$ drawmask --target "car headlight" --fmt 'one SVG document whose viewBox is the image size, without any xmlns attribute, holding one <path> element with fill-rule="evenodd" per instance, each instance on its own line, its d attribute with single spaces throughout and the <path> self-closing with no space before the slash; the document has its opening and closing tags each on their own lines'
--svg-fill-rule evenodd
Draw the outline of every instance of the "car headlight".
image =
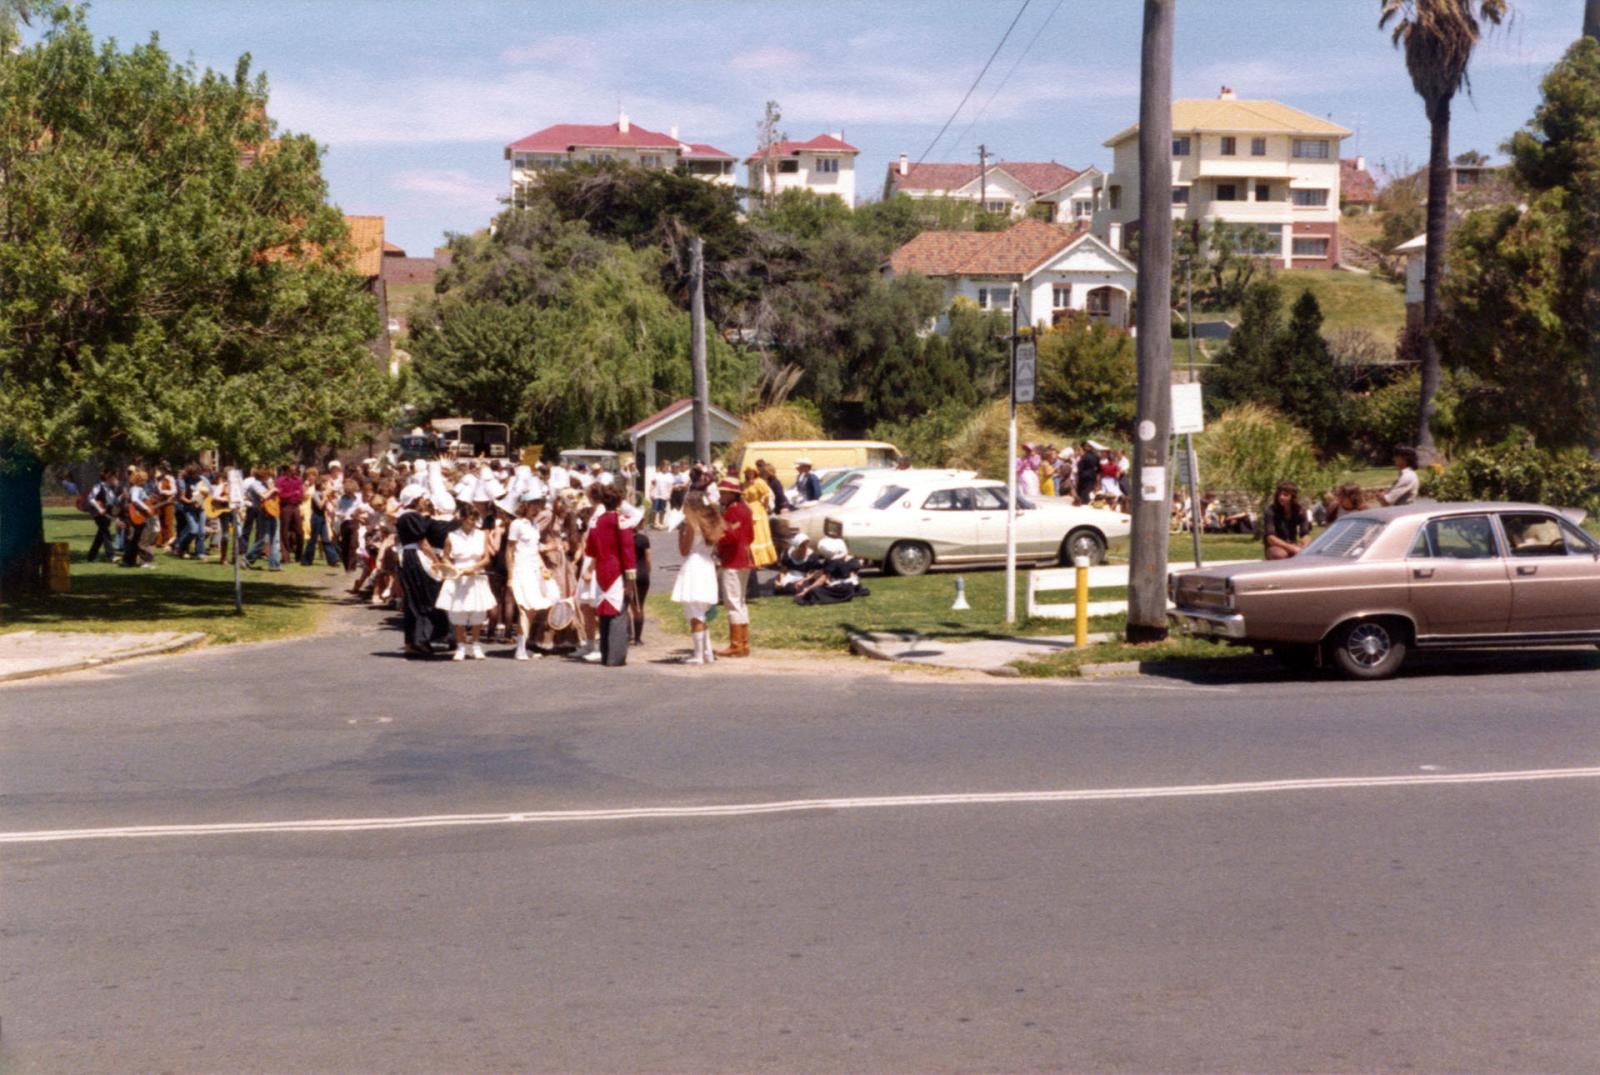
<svg viewBox="0 0 1600 1075">
<path fill-rule="evenodd" d="M 827 518 L 823 525 L 823 532 L 826 537 L 835 538 L 843 538 L 843 530 L 842 523 L 838 520 L 834 518 Z"/>
</svg>

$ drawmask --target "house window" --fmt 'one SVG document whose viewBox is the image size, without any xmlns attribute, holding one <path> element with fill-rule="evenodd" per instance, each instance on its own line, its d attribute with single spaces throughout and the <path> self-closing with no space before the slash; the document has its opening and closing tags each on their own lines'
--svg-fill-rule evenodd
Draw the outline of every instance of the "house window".
<svg viewBox="0 0 1600 1075">
<path fill-rule="evenodd" d="M 822 174 L 836 174 L 839 169 L 839 161 L 835 158 L 817 158 L 815 171 Z"/>
<path fill-rule="evenodd" d="M 799 160 L 790 158 L 792 159 L 779 159 L 777 171 L 781 174 L 797 174 L 799 171 Z"/>
<path fill-rule="evenodd" d="M 1003 200 L 989 200 L 984 204 L 984 208 L 989 212 L 994 213 L 1008 213 L 1011 207 L 1010 203 Z"/>
<path fill-rule="evenodd" d="M 1254 137 L 1251 141 L 1251 156 L 1266 156 L 1266 139 L 1263 137 Z"/>
<path fill-rule="evenodd" d="M 1237 225 L 1230 229 L 1239 253 L 1254 256 L 1281 256 L 1282 248 L 1282 224 L 1273 225 Z"/>
<path fill-rule="evenodd" d="M 1325 258 L 1328 253 L 1329 240 L 1325 237 L 1313 238 L 1301 238 L 1297 237 L 1292 240 L 1292 254 L 1296 257 Z"/>
<path fill-rule="evenodd" d="M 1298 207 L 1325 207 L 1328 203 L 1328 189 L 1297 189 L 1292 191 L 1293 204 Z"/>
<path fill-rule="evenodd" d="M 1189 196 L 1190 192 L 1188 187 L 1172 187 L 1172 205 L 1185 205 L 1189 204 Z"/>
<path fill-rule="evenodd" d="M 1114 185 L 1108 188 L 1108 208 L 1112 210 L 1120 209 L 1121 195 L 1121 190 L 1120 186 Z"/>
<path fill-rule="evenodd" d="M 1071 298 L 1072 288 L 1071 284 L 1058 284 L 1053 284 L 1052 295 L 1052 308 L 1058 310 L 1071 308 Z"/>
<path fill-rule="evenodd" d="M 1218 183 L 1216 187 L 1215 200 L 1220 201 L 1233 201 L 1238 200 L 1238 189 L 1236 184 L 1230 183 Z"/>
<path fill-rule="evenodd" d="M 1172 152 L 1174 156 L 1186 156 L 1190 155 L 1191 147 L 1191 140 L 1189 136 L 1184 136 L 1180 137 L 1174 137 L 1172 141 Z"/>
<path fill-rule="evenodd" d="M 1475 170 L 1463 170 L 1456 173 L 1456 186 L 1461 187 L 1478 185 L 1481 177 L 1479 172 Z"/>
<path fill-rule="evenodd" d="M 979 308 L 983 310 L 988 310 L 992 308 L 991 299 L 991 289 L 987 288 L 979 288 L 977 292 L 977 300 Z"/>
<path fill-rule="evenodd" d="M 1072 213 L 1075 218 L 1085 218 L 1090 216 L 1092 212 L 1092 202 L 1087 199 L 1075 199 L 1072 203 Z"/>
<path fill-rule="evenodd" d="M 1271 201 L 1271 188 L 1269 183 L 1257 183 L 1255 187 L 1255 199 L 1259 202 L 1266 202 Z"/>
<path fill-rule="evenodd" d="M 1319 139 L 1293 139 L 1292 154 L 1295 158 L 1318 159 L 1329 159 L 1329 144 L 1327 140 Z"/>
<path fill-rule="evenodd" d="M 1086 297 L 1086 311 L 1092 318 L 1105 318 L 1110 316 L 1112 289 L 1102 287 L 1090 291 Z"/>
<path fill-rule="evenodd" d="M 1237 144 L 1235 136 L 1222 136 L 1220 153 L 1224 156 L 1232 156 L 1236 155 L 1237 149 Z"/>
<path fill-rule="evenodd" d="M 662 165 L 662 157 L 658 155 L 649 154 L 640 156 L 639 160 L 640 166 L 651 168 L 660 168 Z"/>
</svg>

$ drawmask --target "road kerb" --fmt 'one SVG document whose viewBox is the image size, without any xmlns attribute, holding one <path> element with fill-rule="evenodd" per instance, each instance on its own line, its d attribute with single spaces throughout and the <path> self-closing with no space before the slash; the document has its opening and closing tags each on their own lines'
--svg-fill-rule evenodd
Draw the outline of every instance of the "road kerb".
<svg viewBox="0 0 1600 1075">
<path fill-rule="evenodd" d="M 117 652 L 101 657 L 78 658 L 53 665 L 0 674 L 0 683 L 10 682 L 87 670 L 142 657 L 170 654 L 193 646 L 205 640 L 207 636 L 202 632 L 192 632 L 160 643 Z"/>
</svg>

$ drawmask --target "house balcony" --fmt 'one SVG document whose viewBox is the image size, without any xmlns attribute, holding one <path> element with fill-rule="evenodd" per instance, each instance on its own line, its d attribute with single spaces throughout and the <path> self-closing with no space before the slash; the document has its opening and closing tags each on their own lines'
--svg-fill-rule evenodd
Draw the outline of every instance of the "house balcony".
<svg viewBox="0 0 1600 1075">
<path fill-rule="evenodd" d="M 1239 156 L 1209 156 L 1200 159 L 1192 174 L 1196 177 L 1210 179 L 1272 179 L 1287 180 L 1304 170 L 1292 166 L 1291 162 L 1282 158 Z M 1327 163 L 1318 160 L 1317 164 Z"/>
<path fill-rule="evenodd" d="M 1213 199 L 1190 203 L 1188 219 L 1221 220 L 1231 223 L 1291 223 L 1296 219 L 1294 206 L 1286 201 L 1223 201 Z"/>
</svg>

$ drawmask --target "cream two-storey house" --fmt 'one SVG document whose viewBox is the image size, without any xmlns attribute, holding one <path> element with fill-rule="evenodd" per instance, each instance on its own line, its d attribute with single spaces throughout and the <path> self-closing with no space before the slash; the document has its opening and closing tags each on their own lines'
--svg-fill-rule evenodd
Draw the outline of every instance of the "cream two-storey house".
<svg viewBox="0 0 1600 1075">
<path fill-rule="evenodd" d="M 856 200 L 855 162 L 860 150 L 844 141 L 842 131 L 818 135 L 805 142 L 784 140 L 759 150 L 744 160 L 748 171 L 748 188 L 758 200 L 791 189 L 808 189 L 821 196 L 836 195 L 852 209 Z"/>
<path fill-rule="evenodd" d="M 676 126 L 666 134 L 634 125 L 624 112 L 614 124 L 559 124 L 550 126 L 507 145 L 503 155 L 509 163 L 512 204 L 522 207 L 525 193 L 543 175 L 579 164 L 622 163 L 645 168 L 676 169 L 681 163 L 688 173 L 717 184 L 732 187 L 736 185 L 736 157 L 708 144 L 681 141 Z"/>
<path fill-rule="evenodd" d="M 1251 238 L 1254 252 L 1284 268 L 1331 268 L 1339 262 L 1340 144 L 1352 131 L 1274 100 L 1240 100 L 1225 86 L 1217 99 L 1181 99 L 1173 102 L 1172 213 L 1175 220 L 1198 223 L 1203 231 L 1215 221 L 1241 227 L 1241 235 Z M 1093 231 L 1113 247 L 1123 251 L 1139 223 L 1138 124 L 1119 132 L 1103 143 L 1113 151 L 1113 169 L 1103 177 L 1097 195 Z"/>
</svg>

